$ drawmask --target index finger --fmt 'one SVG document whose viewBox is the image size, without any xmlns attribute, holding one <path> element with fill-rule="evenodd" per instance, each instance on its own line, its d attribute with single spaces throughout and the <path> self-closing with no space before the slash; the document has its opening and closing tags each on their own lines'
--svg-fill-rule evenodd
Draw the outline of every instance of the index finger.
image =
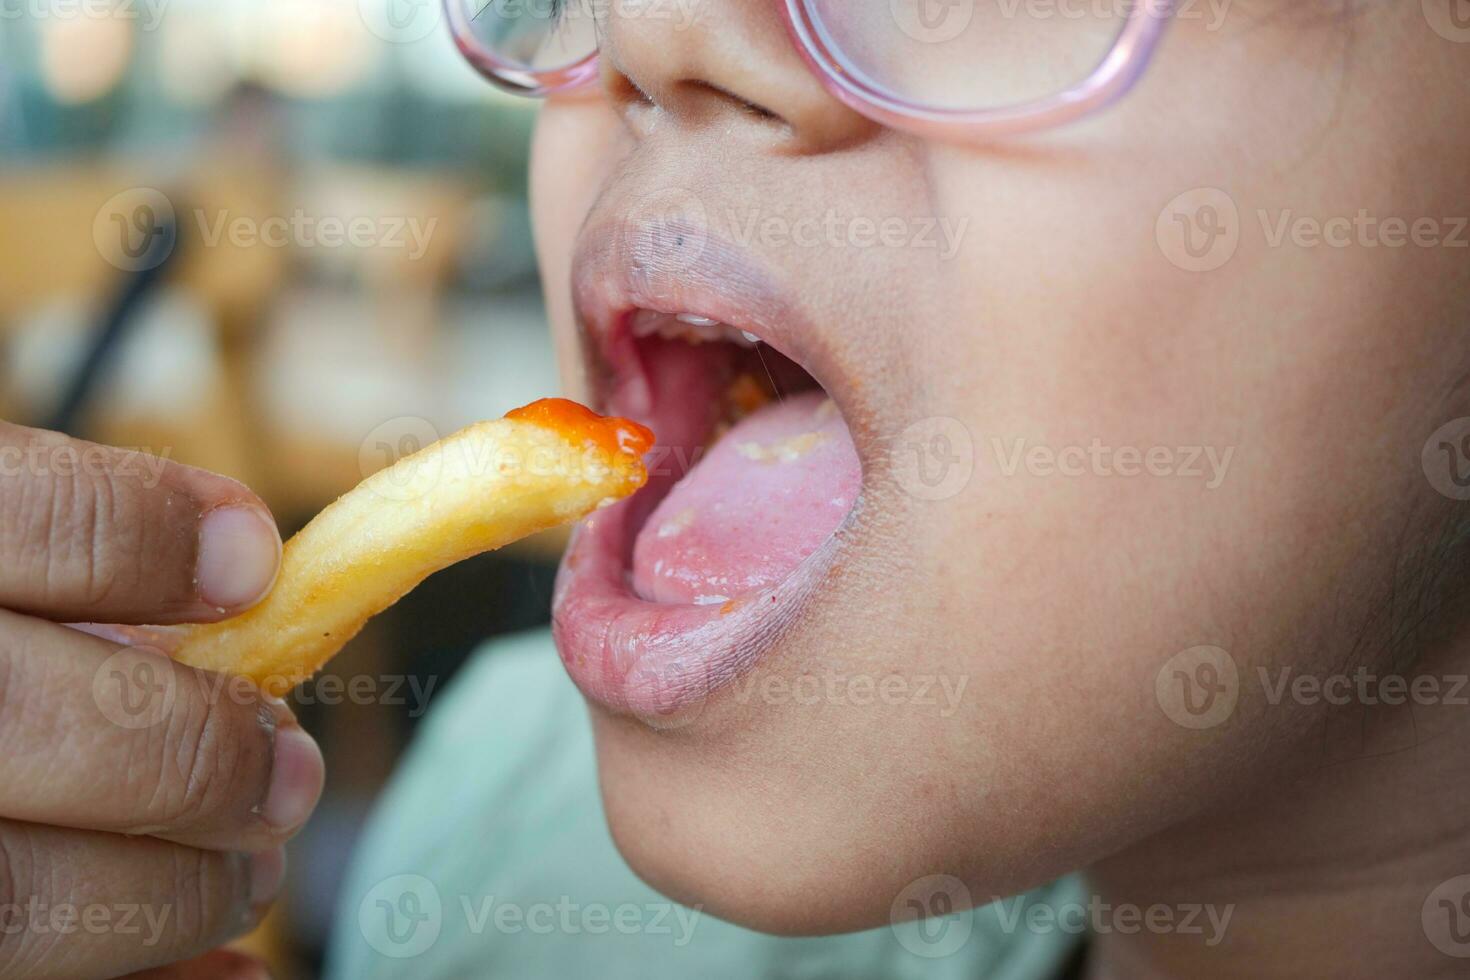
<svg viewBox="0 0 1470 980">
<path fill-rule="evenodd" d="M 279 565 L 282 541 L 267 507 L 253 493 L 235 481 L 153 456 L 74 440 L 62 435 L 0 422 L 0 607 L 53 620 L 164 624 L 217 621 L 252 607 L 272 587 Z"/>
</svg>

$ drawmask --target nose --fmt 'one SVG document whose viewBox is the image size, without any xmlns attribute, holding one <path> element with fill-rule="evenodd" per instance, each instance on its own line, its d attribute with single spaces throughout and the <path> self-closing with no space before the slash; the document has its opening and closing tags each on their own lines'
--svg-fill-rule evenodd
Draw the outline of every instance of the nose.
<svg viewBox="0 0 1470 980">
<path fill-rule="evenodd" d="M 730 135 L 752 138 L 800 152 L 821 152 L 845 146 L 870 135 L 878 127 L 831 96 L 802 59 L 786 29 L 781 0 L 672 0 L 660 3 L 612 4 L 600 27 L 604 90 L 635 132 L 646 132 L 668 120 L 683 126 L 717 128 Z"/>
</svg>

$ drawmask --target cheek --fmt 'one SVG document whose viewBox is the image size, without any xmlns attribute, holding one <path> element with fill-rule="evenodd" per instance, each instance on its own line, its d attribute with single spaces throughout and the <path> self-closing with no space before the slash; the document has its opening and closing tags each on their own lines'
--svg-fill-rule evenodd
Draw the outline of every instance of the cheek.
<svg viewBox="0 0 1470 980">
<path fill-rule="evenodd" d="M 565 392 L 571 397 L 586 401 L 588 391 L 577 340 L 570 285 L 575 237 L 608 177 L 626 151 L 626 138 L 621 123 L 605 102 L 596 98 L 549 102 L 539 114 L 532 150 L 530 192 L 536 246 L 549 318 Z"/>
<path fill-rule="evenodd" d="M 948 281 L 958 315 L 944 321 L 945 359 L 925 386 L 964 425 L 975 473 L 963 508 L 933 509 L 917 528 L 916 575 L 934 611 L 933 643 L 971 631 L 977 728 L 1000 718 L 993 745 L 1047 718 L 1046 742 L 1009 745 L 1028 767 L 1005 796 L 1030 822 L 1090 812 L 1088 829 L 1065 831 L 1073 841 L 1111 825 L 1121 836 L 1224 799 L 1277 767 L 1320 764 L 1322 712 L 1266 699 L 1283 675 L 1331 676 L 1356 659 L 1379 671 L 1395 653 L 1406 606 L 1420 601 L 1420 549 L 1438 541 L 1446 514 L 1419 469 L 1424 438 L 1456 413 L 1439 401 L 1463 366 L 1463 321 L 1445 317 L 1457 280 L 1446 249 L 1300 248 L 1270 242 L 1279 216 L 1458 214 L 1454 186 L 1434 176 L 1437 160 L 1363 154 L 1360 144 L 1413 145 L 1407 125 L 1362 102 L 1373 78 L 1339 90 L 1337 75 L 1312 76 L 1316 64 L 1340 61 L 1343 33 L 1297 33 L 1302 50 L 1273 61 L 1257 49 L 1282 38 L 1265 30 L 1254 42 L 1209 52 L 1178 44 L 1139 98 L 1030 152 L 935 151 L 930 163 L 939 215 L 971 222 Z M 1239 212 L 1233 260 L 1205 272 L 1191 270 L 1167 211 L 1174 197 L 1199 188 L 1226 188 Z M 1189 659 L 1206 646 L 1228 654 L 1239 704 L 1214 727 L 1191 729 L 1183 698 L 1203 698 L 1196 679 L 1223 676 Z M 1228 78 L 1276 78 L 1277 99 Z M 1141 816 L 1118 788 L 1143 788 L 1151 807 Z M 1125 842 L 1118 835 L 1094 840 L 1094 854 Z M 1043 773 L 1059 787 L 1044 810 Z"/>
</svg>

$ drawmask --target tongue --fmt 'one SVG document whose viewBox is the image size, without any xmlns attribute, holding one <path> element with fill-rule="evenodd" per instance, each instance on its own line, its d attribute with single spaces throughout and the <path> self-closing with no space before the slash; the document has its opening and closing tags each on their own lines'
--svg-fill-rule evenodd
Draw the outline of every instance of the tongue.
<svg viewBox="0 0 1470 980">
<path fill-rule="evenodd" d="M 633 557 L 633 586 L 643 598 L 656 602 L 690 604 L 720 603 L 779 583 L 832 534 L 854 505 L 861 481 L 859 462 L 848 429 L 830 401 L 821 392 L 807 392 L 755 411 L 727 432 L 657 506 L 636 538 Z"/>
</svg>

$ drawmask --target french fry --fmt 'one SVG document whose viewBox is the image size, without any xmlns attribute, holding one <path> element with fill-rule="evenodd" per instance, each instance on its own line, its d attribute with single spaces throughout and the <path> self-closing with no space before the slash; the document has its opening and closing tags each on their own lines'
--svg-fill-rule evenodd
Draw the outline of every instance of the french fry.
<svg viewBox="0 0 1470 980">
<path fill-rule="evenodd" d="M 475 424 L 377 473 L 328 507 L 285 545 L 278 581 L 263 602 L 243 615 L 221 623 L 183 628 L 173 649 L 174 657 L 191 666 L 252 678 L 266 692 L 281 695 L 316 672 L 376 615 L 391 606 L 434 572 L 542 530 L 572 522 L 639 489 L 648 479 L 641 457 L 652 446 L 652 432 L 627 420 L 603 418 L 572 402 L 550 398 L 509 414 L 505 419 Z"/>
</svg>

